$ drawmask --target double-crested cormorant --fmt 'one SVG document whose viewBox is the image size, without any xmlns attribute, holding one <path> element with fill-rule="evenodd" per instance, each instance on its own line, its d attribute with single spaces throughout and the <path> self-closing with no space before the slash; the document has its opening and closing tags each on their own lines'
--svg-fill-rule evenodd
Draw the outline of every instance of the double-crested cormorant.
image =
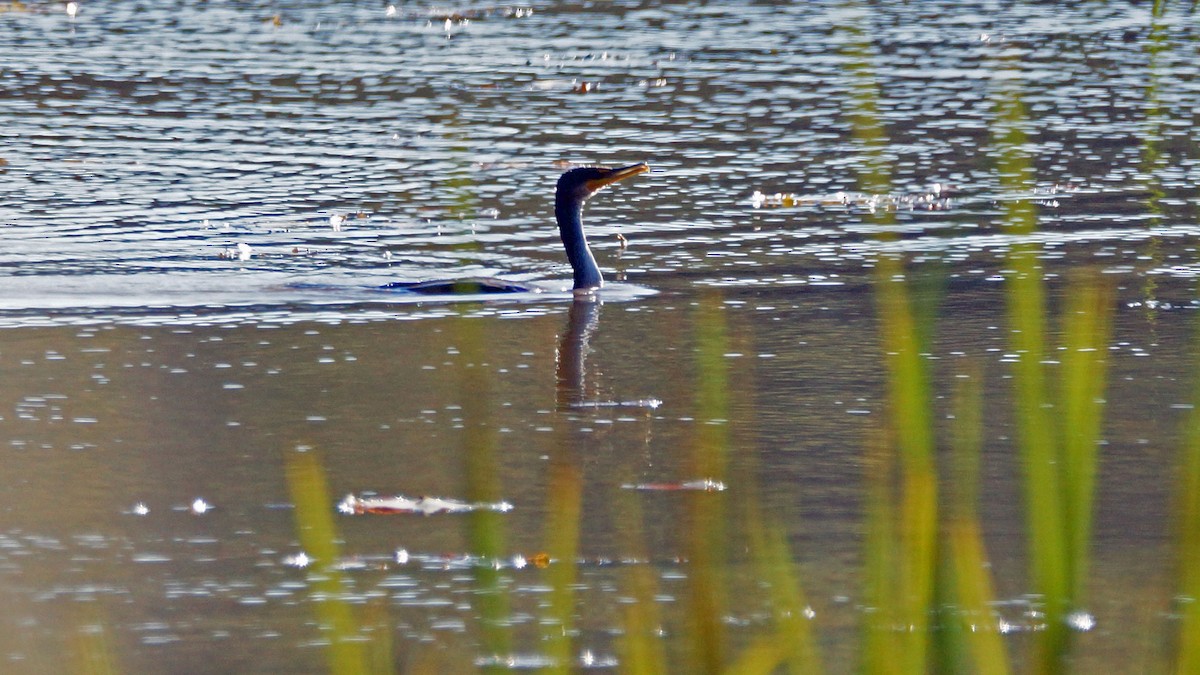
<svg viewBox="0 0 1200 675">
<path fill-rule="evenodd" d="M 587 242 L 582 223 L 582 208 L 587 199 L 606 186 L 624 179 L 649 171 L 649 167 L 645 162 L 619 168 L 589 167 L 572 169 L 562 174 L 557 184 L 555 199 L 555 214 L 564 248 L 573 271 L 573 289 L 577 292 L 584 292 L 600 288 L 603 284 L 603 277 Z M 466 278 L 410 283 L 398 282 L 385 285 L 384 289 L 437 295 L 450 294 L 476 294 L 538 292 L 546 290 L 538 286 L 489 278 Z"/>
</svg>

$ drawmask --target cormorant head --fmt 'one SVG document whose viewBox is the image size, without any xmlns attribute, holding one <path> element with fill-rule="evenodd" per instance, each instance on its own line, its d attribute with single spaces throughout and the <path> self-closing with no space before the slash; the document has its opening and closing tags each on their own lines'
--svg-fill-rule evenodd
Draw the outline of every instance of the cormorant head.
<svg viewBox="0 0 1200 675">
<path fill-rule="evenodd" d="M 649 167 L 645 162 L 619 168 L 589 167 L 576 168 L 563 173 L 557 184 L 556 196 L 560 204 L 564 199 L 569 203 L 576 203 L 581 204 L 594 194 L 609 184 L 649 171 Z"/>
</svg>

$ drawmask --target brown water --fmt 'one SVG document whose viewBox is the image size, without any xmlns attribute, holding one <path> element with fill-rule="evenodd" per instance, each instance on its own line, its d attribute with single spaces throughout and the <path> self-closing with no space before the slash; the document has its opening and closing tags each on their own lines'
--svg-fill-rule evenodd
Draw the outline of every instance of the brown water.
<svg viewBox="0 0 1200 675">
<path fill-rule="evenodd" d="M 672 654 L 682 651 L 695 501 L 723 505 L 734 541 L 713 543 L 730 560 L 725 624 L 738 642 L 770 622 L 754 568 L 736 536 L 744 504 L 757 503 L 784 524 L 831 671 L 853 671 L 860 618 L 864 446 L 881 424 L 886 391 L 875 317 L 874 262 L 883 253 L 901 253 L 935 315 L 927 324 L 940 415 L 956 376 L 982 367 L 988 393 L 981 512 L 1012 650 L 1019 652 L 1034 625 L 1013 427 L 1003 276 L 1015 241 L 1037 243 L 1055 318 L 1074 269 L 1097 268 L 1118 286 L 1091 582 L 1094 628 L 1076 636 L 1079 671 L 1130 670 L 1159 658 L 1171 607 L 1170 502 L 1180 425 L 1191 401 L 1197 269 L 1195 14 L 1170 10 L 1153 33 L 1148 10 L 1123 4 L 882 3 L 867 16 L 834 3 L 630 2 L 489 7 L 306 3 L 85 3 L 71 19 L 60 4 L 34 3 L 0 12 L 0 436 L 7 474 L 0 491 L 0 653 L 6 672 L 63 672 L 100 659 L 125 672 L 321 672 L 336 637 L 318 628 L 328 580 L 314 579 L 297 492 L 320 498 L 341 542 L 335 590 L 361 633 L 397 667 L 454 672 L 490 665 L 545 666 L 556 566 L 540 564 L 563 537 L 562 515 L 579 506 L 572 666 L 613 668 L 632 575 L 650 569 Z M 550 188 L 565 164 L 645 161 L 655 171 L 611 189 L 590 204 L 585 219 L 610 286 L 595 305 L 556 292 L 481 303 L 420 300 L 375 291 L 381 283 L 461 275 L 548 281 L 570 278 L 549 216 Z M 872 41 L 894 190 L 872 203 L 896 210 L 896 239 L 880 242 L 857 184 L 862 160 L 847 117 L 852 61 L 844 52 L 846 25 L 865 27 Z M 990 137 L 997 77 L 1017 62 L 1022 76 L 1037 189 L 1016 196 L 1000 189 Z M 512 506 L 510 511 L 420 515 L 337 515 L 345 494 L 441 498 Z M 1038 233 L 1020 239 L 1002 231 L 1002 204 L 1021 197 L 1039 204 Z M 721 476 L 699 459 L 707 446 L 721 447 Z M 660 489 L 719 478 L 724 491 Z M 706 390 L 723 376 L 718 406 Z"/>
</svg>

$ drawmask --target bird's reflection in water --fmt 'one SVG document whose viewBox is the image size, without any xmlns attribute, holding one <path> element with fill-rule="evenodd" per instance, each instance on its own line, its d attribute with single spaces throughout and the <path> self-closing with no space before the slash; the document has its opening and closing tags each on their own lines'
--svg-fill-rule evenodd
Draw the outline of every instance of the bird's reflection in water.
<svg viewBox="0 0 1200 675">
<path fill-rule="evenodd" d="M 595 294 L 577 295 L 569 310 L 567 326 L 559 341 L 556 372 L 557 378 L 557 390 L 556 403 L 559 410 L 573 410 L 615 407 L 628 407 L 654 409 L 661 405 L 661 400 L 653 398 L 630 400 L 607 400 L 600 398 L 597 392 L 598 383 L 595 378 L 589 378 L 586 362 L 590 349 L 590 342 L 599 325 L 602 302 Z"/>
</svg>

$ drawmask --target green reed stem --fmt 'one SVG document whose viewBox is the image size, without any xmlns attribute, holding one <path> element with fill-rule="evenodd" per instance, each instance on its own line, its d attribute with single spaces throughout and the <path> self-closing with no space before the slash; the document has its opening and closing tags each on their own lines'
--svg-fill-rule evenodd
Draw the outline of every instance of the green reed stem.
<svg viewBox="0 0 1200 675">
<path fill-rule="evenodd" d="M 904 664 L 900 658 L 902 647 L 897 627 L 899 608 L 896 563 L 898 557 L 892 511 L 895 499 L 893 494 L 892 479 L 895 468 L 895 453 L 893 445 L 885 430 L 876 429 L 868 440 L 864 465 L 866 495 L 865 504 L 865 525 L 863 589 L 864 603 L 867 608 L 863 619 L 862 656 L 861 672 L 869 674 L 902 673 Z"/>
<path fill-rule="evenodd" d="M 1023 468 L 1027 527 L 1032 583 L 1044 602 L 1045 628 L 1037 634 L 1034 669 L 1043 673 L 1061 672 L 1071 643 L 1067 615 L 1082 599 L 1086 588 L 1098 443 L 1102 426 L 1111 294 L 1091 276 L 1071 284 L 1070 301 L 1063 327 L 1065 343 L 1060 394 L 1061 414 L 1053 414 L 1046 370 L 1045 295 L 1038 245 L 1019 239 L 1010 247 L 1006 297 L 1011 349 L 1016 358 L 1013 370 L 1018 441 Z M 1027 196 L 1033 188 L 1033 167 L 1025 147 L 1027 141 L 1023 127 L 1027 117 L 1016 80 L 1009 79 L 997 102 L 997 160 L 1000 183 L 1010 197 L 1005 203 L 1005 230 L 1020 238 L 1036 231 L 1037 212 Z"/>
<path fill-rule="evenodd" d="M 738 520 L 746 534 L 751 556 L 756 564 L 757 578 L 768 588 L 768 601 L 775 628 L 774 633 L 761 636 L 757 645 L 753 645 L 740 654 L 731 672 L 774 672 L 785 663 L 789 673 L 816 675 L 824 671 L 809 617 L 811 611 L 795 568 L 785 530 L 772 518 L 764 513 L 750 474 L 745 467 L 737 472 L 744 497 L 739 502 Z"/>
<path fill-rule="evenodd" d="M 691 492 L 684 497 L 689 518 L 688 537 L 690 621 L 696 672 L 717 673 L 723 668 L 726 657 L 726 631 L 723 623 L 726 609 L 726 550 L 722 543 L 727 541 L 723 493 Z M 699 423 L 693 449 L 692 470 L 695 477 L 725 482 L 729 447 L 728 413 L 728 378 L 724 354 L 728 352 L 728 339 L 721 297 L 718 293 L 702 296 L 695 316 L 697 379 L 696 418 Z"/>
<path fill-rule="evenodd" d="M 487 360 L 486 340 L 481 322 L 463 316 L 455 322 L 454 335 L 459 339 L 461 356 L 459 389 L 464 423 L 463 454 L 465 461 L 466 495 L 470 502 L 494 503 L 503 499 L 497 455 L 498 433 L 490 418 L 491 384 L 488 372 L 483 365 Z M 494 656 L 507 656 L 511 650 L 509 599 L 501 571 L 491 564 L 480 564 L 473 567 L 476 590 L 472 597 L 479 615 L 483 645 L 488 654 Z M 466 524 L 468 544 L 471 552 L 484 562 L 503 559 L 506 555 L 505 530 L 501 513 L 485 509 L 467 513 Z"/>
<path fill-rule="evenodd" d="M 1200 349 L 1195 349 L 1193 359 L 1195 363 L 1193 405 L 1185 421 L 1184 438 L 1175 503 L 1176 517 L 1176 556 L 1178 629 L 1176 639 L 1174 672 L 1180 675 L 1200 672 Z"/>
<path fill-rule="evenodd" d="M 928 666 L 929 625 L 935 577 L 938 488 L 934 460 L 933 426 L 926 367 L 922 357 L 921 338 L 914 317 L 903 261 L 886 253 L 878 257 L 875 264 L 875 294 L 881 346 L 886 363 L 891 437 L 898 451 L 901 488 L 899 514 L 895 532 L 900 538 L 893 592 L 882 592 L 880 599 L 892 603 L 890 612 L 879 606 L 883 614 L 894 614 L 901 650 L 893 655 L 907 672 L 923 672 Z M 851 23 L 846 50 L 852 90 L 851 110 L 852 132 L 862 154 L 859 182 L 862 191 L 884 196 L 892 190 L 888 163 L 884 151 L 887 140 L 878 116 L 879 84 L 874 72 L 871 46 L 862 28 Z M 895 222 L 892 213 L 886 211 L 869 214 L 868 219 L 881 227 L 880 239 L 888 239 L 887 227 Z M 868 655 L 868 662 L 889 669 L 896 662 Z M 867 560 L 868 571 L 887 565 L 882 561 Z M 871 518 L 873 526 L 883 526 L 882 518 Z M 878 541 L 870 547 L 882 554 Z"/>
<path fill-rule="evenodd" d="M 332 504 L 323 469 L 313 449 L 288 454 L 286 460 L 286 475 L 290 496 L 294 506 L 294 520 L 298 538 L 304 551 L 313 561 L 308 570 L 307 576 L 317 621 L 329 642 L 326 652 L 330 672 L 338 675 L 367 673 L 370 661 L 353 609 L 344 596 L 349 582 L 337 567 L 340 557 L 337 532 L 330 506 Z"/>
<path fill-rule="evenodd" d="M 547 600 L 547 611 L 542 623 L 544 650 L 550 664 L 542 671 L 549 673 L 573 673 L 575 590 L 578 573 L 578 560 L 583 488 L 583 477 L 578 463 L 572 456 L 572 448 L 566 443 L 556 449 L 557 456 L 550 469 L 549 497 L 547 507 L 549 515 L 545 533 L 547 552 L 551 561 L 543 576 L 550 589 Z"/>
<path fill-rule="evenodd" d="M 1077 607 L 1084 603 L 1089 567 L 1094 494 L 1098 461 L 1098 450 L 1103 424 L 1105 386 L 1107 375 L 1107 355 L 1111 320 L 1112 290 L 1093 272 L 1074 279 L 1063 327 L 1065 352 L 1062 361 L 1062 438 L 1063 446 L 1062 467 L 1064 518 L 1069 562 L 1070 602 Z"/>
<path fill-rule="evenodd" d="M 121 672 L 118 660 L 112 645 L 110 622 L 96 603 L 82 603 L 79 610 L 82 615 L 74 630 L 69 633 L 68 640 L 73 658 L 68 672 L 84 675 L 116 675 Z M 20 672 L 26 672 L 25 669 L 16 669 Z"/>
<path fill-rule="evenodd" d="M 631 675 L 651 675 L 668 672 L 665 645 L 659 634 L 663 624 L 657 599 L 657 586 L 654 567 L 650 564 L 644 541 L 645 527 L 639 496 L 634 491 L 622 490 L 616 500 L 623 549 L 636 560 L 645 563 L 626 566 L 623 572 L 624 588 L 633 601 L 623 607 L 622 633 L 618 646 L 622 671 Z"/>
<path fill-rule="evenodd" d="M 960 381 L 954 398 L 953 449 L 946 537 L 947 559 L 951 569 L 953 597 L 957 606 L 958 635 L 966 644 L 970 662 L 958 664 L 950 672 L 970 672 L 982 675 L 1003 675 L 1009 672 L 1007 654 L 991 604 L 995 598 L 977 511 L 980 464 L 983 430 L 982 414 L 983 402 L 981 373 L 977 372 Z"/>
</svg>

